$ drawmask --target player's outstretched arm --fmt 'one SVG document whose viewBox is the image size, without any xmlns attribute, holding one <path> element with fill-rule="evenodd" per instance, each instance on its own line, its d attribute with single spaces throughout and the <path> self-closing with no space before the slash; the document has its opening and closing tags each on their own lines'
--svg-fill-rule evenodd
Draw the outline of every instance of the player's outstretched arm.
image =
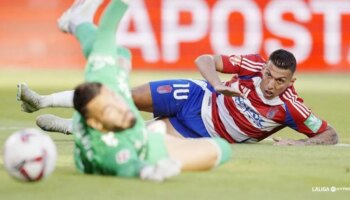
<svg viewBox="0 0 350 200">
<path fill-rule="evenodd" d="M 290 139 L 278 139 L 274 138 L 275 143 L 273 144 L 278 145 L 284 146 L 291 145 L 297 145 L 301 146 L 306 145 L 333 145 L 338 143 L 338 136 L 334 128 L 328 125 L 328 126 L 325 131 L 313 137 L 311 137 L 307 139 L 294 140 Z"/>
</svg>

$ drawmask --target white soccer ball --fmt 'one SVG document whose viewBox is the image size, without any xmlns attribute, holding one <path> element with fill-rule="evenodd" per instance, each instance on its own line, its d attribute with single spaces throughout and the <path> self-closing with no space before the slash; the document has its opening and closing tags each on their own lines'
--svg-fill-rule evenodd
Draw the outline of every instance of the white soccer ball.
<svg viewBox="0 0 350 200">
<path fill-rule="evenodd" d="M 24 181 L 37 181 L 42 179 L 46 177 L 52 173 L 55 167 L 57 154 L 56 147 L 54 143 L 51 138 L 47 135 L 36 129 L 26 129 L 15 132 L 6 140 L 4 147 L 4 164 L 7 171 L 11 176 L 19 180 Z"/>
</svg>

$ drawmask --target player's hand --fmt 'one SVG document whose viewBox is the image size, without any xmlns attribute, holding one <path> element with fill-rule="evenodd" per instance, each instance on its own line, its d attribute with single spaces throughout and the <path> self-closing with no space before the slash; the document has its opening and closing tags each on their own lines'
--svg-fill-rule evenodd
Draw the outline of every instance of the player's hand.
<svg viewBox="0 0 350 200">
<path fill-rule="evenodd" d="M 302 141 L 298 140 L 287 139 L 277 138 L 273 138 L 274 142 L 274 145 L 279 146 L 303 146 L 306 144 Z"/>
<path fill-rule="evenodd" d="M 239 97 L 243 95 L 242 94 L 239 90 L 237 90 L 231 87 L 220 84 L 218 86 L 217 84 L 214 88 L 217 92 L 222 94 L 226 96 L 235 96 Z"/>
<path fill-rule="evenodd" d="M 179 175 L 181 172 L 181 165 L 179 162 L 169 159 L 163 159 L 159 161 L 154 165 L 149 165 L 145 167 L 141 170 L 140 177 L 143 180 L 147 180 L 157 182 L 161 182 L 172 177 Z"/>
</svg>

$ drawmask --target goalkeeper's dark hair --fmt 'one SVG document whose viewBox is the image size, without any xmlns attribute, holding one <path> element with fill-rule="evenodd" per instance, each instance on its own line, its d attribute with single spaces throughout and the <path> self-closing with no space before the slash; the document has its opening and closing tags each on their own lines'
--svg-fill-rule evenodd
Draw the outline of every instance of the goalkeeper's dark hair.
<svg viewBox="0 0 350 200">
<path fill-rule="evenodd" d="M 74 107 L 86 120 L 87 116 L 87 109 L 86 107 L 89 102 L 101 92 L 102 84 L 97 82 L 90 82 L 88 83 L 84 83 L 77 86 L 74 91 L 74 95 L 73 100 Z"/>
<path fill-rule="evenodd" d="M 277 67 L 281 69 L 289 69 L 293 74 L 296 70 L 296 60 L 294 56 L 291 52 L 282 49 L 278 49 L 270 54 L 269 60 Z"/>
</svg>

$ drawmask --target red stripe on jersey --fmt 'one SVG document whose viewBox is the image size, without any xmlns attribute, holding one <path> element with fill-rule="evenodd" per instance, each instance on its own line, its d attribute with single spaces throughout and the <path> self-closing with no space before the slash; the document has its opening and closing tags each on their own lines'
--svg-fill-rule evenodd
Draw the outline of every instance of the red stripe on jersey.
<svg viewBox="0 0 350 200">
<path fill-rule="evenodd" d="M 295 93 L 294 94 L 290 88 L 286 91 L 287 96 L 291 97 L 293 102 L 297 105 L 296 106 L 308 115 L 310 112 L 310 110 L 303 104 L 299 101 L 298 102 L 298 97 Z"/>
<path fill-rule="evenodd" d="M 223 73 L 231 73 L 233 74 L 238 73 L 239 70 L 238 66 L 240 65 L 240 61 L 239 63 L 232 63 L 231 57 L 222 55 L 221 57 L 223 64 Z M 235 59 L 234 59 L 235 61 L 237 60 Z"/>
<path fill-rule="evenodd" d="M 257 66 L 254 68 L 262 68 L 262 67 L 265 63 L 265 61 L 264 60 L 260 60 L 257 62 L 247 58 L 248 57 L 243 57 L 243 61 L 244 61 L 251 64 L 252 65 Z M 259 66 L 261 67 L 258 67 Z"/>
<path fill-rule="evenodd" d="M 270 131 L 263 131 L 260 129 L 253 126 L 248 120 L 236 107 L 236 106 L 231 97 L 226 97 L 225 96 L 224 101 L 226 107 L 229 111 L 230 115 L 235 122 L 238 127 L 242 131 L 247 135 L 252 138 L 254 138 L 260 141 L 261 140 L 280 130 L 286 126 L 279 126 L 275 128 Z"/>
<path fill-rule="evenodd" d="M 246 118 L 236 107 L 235 103 L 233 101 L 232 97 L 224 97 L 224 103 L 230 115 L 235 122 L 239 129 L 249 136 L 249 137 L 256 138 L 257 135 L 260 136 L 262 132 L 261 130 L 253 126 Z"/>
<path fill-rule="evenodd" d="M 264 103 L 258 95 L 256 91 L 257 90 L 252 90 L 249 94 L 247 98 L 251 101 L 250 102 L 255 109 L 262 115 L 267 118 L 276 122 L 277 123 L 281 124 L 284 122 L 286 113 L 283 107 L 279 105 L 275 106 L 268 105 Z"/>
<path fill-rule="evenodd" d="M 223 138 L 225 139 L 230 143 L 236 143 L 235 139 L 234 141 L 233 139 L 226 130 L 226 129 L 223 124 L 219 116 L 217 103 L 216 102 L 217 97 L 215 93 L 213 93 L 212 96 L 212 118 L 215 131 Z"/>
<path fill-rule="evenodd" d="M 310 114 L 311 113 L 310 110 L 303 105 L 302 104 L 302 103 L 297 100 L 298 97 L 294 94 L 289 91 L 291 90 L 287 90 L 282 96 L 285 100 L 289 102 L 295 109 L 298 112 L 302 115 L 305 120 Z"/>
<path fill-rule="evenodd" d="M 261 71 L 262 67 L 264 63 L 258 63 L 247 60 L 249 59 L 243 58 L 243 60 L 241 66 L 243 68 L 254 72 L 258 72 Z"/>
</svg>

